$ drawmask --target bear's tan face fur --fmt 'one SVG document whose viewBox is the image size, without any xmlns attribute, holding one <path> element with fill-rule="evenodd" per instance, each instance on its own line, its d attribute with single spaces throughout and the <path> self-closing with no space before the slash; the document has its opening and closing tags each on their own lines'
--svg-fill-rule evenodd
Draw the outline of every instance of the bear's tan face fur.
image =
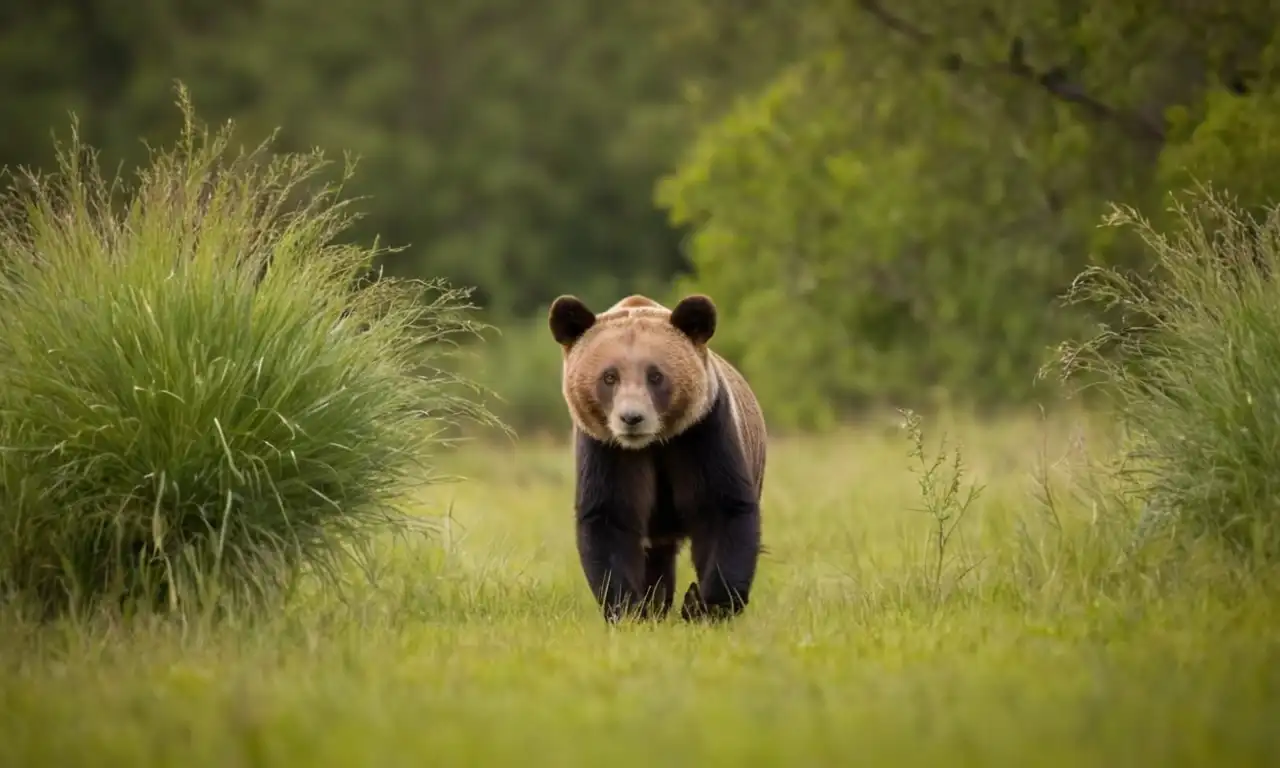
<svg viewBox="0 0 1280 768">
<path fill-rule="evenodd" d="M 554 303 L 550 316 L 551 329 L 564 350 L 563 393 L 576 426 L 595 438 L 637 451 L 681 432 L 702 415 L 715 395 L 717 380 L 710 368 L 705 344 L 714 328 L 714 306 L 704 297 L 692 297 L 672 311 L 641 297 L 630 297 L 596 316 L 577 299 L 563 296 Z"/>
</svg>

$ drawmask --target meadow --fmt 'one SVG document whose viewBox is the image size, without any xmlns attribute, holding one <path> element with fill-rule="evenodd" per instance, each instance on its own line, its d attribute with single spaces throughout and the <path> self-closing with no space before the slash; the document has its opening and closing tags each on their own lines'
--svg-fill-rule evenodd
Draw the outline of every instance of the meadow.
<svg viewBox="0 0 1280 768">
<path fill-rule="evenodd" d="M 1280 711 L 1280 603 L 1271 578 L 1243 574 L 1209 545 L 1171 559 L 1155 545 L 1144 556 L 1125 557 L 1133 521 L 1079 490 L 1080 467 L 1106 443 L 1107 431 L 1080 418 L 925 420 L 921 458 L 896 417 L 870 421 L 827 437 L 774 438 L 764 501 L 766 553 L 751 605 L 740 621 L 719 628 L 668 622 L 606 627 L 586 588 L 573 550 L 571 456 L 565 445 L 532 439 L 469 444 L 440 459 L 459 481 L 433 487 L 418 502 L 437 530 L 423 538 L 384 542 L 377 570 L 351 583 L 344 597 L 304 598 L 267 621 L 69 617 L 50 629 L 7 617 L 0 632 L 0 764 L 133 766 L 330 765 L 836 765 L 840 764 L 1259 765 L 1275 763 Z M 952 503 L 980 490 L 959 521 L 941 519 L 959 508 L 946 500 L 957 448 L 965 463 Z M 922 471 L 932 465 L 934 488 L 921 490 Z M 939 561 L 938 526 L 950 537 Z M 686 555 L 678 579 L 690 578 Z"/>
<path fill-rule="evenodd" d="M 772 431 L 763 503 L 764 554 L 746 614 L 727 624 L 605 623 L 588 591 L 575 550 L 572 468 L 550 334 L 506 347 L 471 346 L 495 364 L 481 383 L 538 414 L 548 432 L 510 430 L 465 389 L 466 370 L 438 362 L 454 338 L 475 331 L 463 293 L 423 282 L 367 278 L 377 251 L 337 239 L 350 220 L 332 185 L 313 185 L 322 157 L 231 151 L 227 129 L 210 139 L 185 102 L 184 141 L 155 157 L 128 192 L 99 175 L 81 144 L 61 152 L 59 175 L 25 177 L 0 203 L 0 745 L 0 765 L 182 766 L 808 764 L 1272 765 L 1280 747 L 1280 520 L 1276 520 L 1275 447 L 1280 444 L 1280 322 L 1271 275 L 1280 267 L 1280 207 L 1261 226 L 1212 201 L 1187 222 L 1218 215 L 1220 226 L 1167 240 L 1139 227 L 1163 269 L 1159 284 L 1093 272 L 1094 293 L 1140 319 L 1134 328 L 1061 349 L 1061 362 L 1091 364 L 1115 411 L 1061 406 L 1044 416 L 878 413 L 825 432 Z M 676 592 L 691 579 L 686 555 Z"/>
</svg>

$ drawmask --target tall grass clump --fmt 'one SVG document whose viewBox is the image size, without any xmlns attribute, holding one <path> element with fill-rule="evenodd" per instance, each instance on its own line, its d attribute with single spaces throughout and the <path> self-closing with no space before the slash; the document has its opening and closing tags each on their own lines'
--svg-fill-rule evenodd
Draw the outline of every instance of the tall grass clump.
<svg viewBox="0 0 1280 768">
<path fill-rule="evenodd" d="M 470 330 L 464 293 L 436 283 L 368 279 L 377 249 L 337 242 L 352 217 L 337 184 L 321 184 L 322 155 L 271 155 L 265 144 L 251 151 L 229 151 L 230 125 L 215 134 L 196 126 L 185 92 L 179 92 L 185 127 L 175 148 L 154 153 L 133 184 L 106 180 L 74 130 L 53 174 L 22 173 L 4 196 L 0 241 L 0 589 L 49 613 L 116 600 L 163 609 L 205 605 L 210 596 L 251 606 L 307 574 L 336 578 L 374 533 L 409 520 L 402 507 L 411 486 L 433 480 L 427 461 L 445 423 L 488 416 L 431 361 L 456 332 Z"/>
<path fill-rule="evenodd" d="M 1144 511 L 1140 526 L 1149 532 L 1159 522 L 1166 532 L 1211 537 L 1238 552 L 1270 559 L 1280 553 L 1280 337 L 1280 292 L 1274 278 L 1280 266 L 1280 208 L 1272 207 L 1259 218 L 1237 208 L 1230 199 L 1202 187 L 1174 201 L 1169 232 L 1159 232 L 1133 209 L 1117 207 L 1106 224 L 1127 228 L 1141 237 L 1155 259 L 1150 274 L 1138 275 L 1102 267 L 1088 269 L 1075 282 L 1068 300 L 1097 302 L 1121 320 L 1080 344 L 1064 345 L 1060 359 L 1065 375 L 1084 373 L 1109 398 L 1125 430 L 1126 445 L 1116 477 Z"/>
</svg>

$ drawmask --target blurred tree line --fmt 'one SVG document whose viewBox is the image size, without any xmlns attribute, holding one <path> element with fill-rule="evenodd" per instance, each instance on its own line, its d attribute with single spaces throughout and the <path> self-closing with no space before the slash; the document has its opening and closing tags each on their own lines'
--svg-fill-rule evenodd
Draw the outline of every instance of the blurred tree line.
<svg viewBox="0 0 1280 768">
<path fill-rule="evenodd" d="M 1098 224 L 1110 201 L 1128 202 L 1159 218 L 1168 190 L 1198 179 L 1225 186 L 1250 206 L 1270 199 L 1280 140 L 1278 9 L 1270 0 L 1215 4 L 1188 2 L 877 0 L 550 0 L 535 4 L 504 0 L 8 0 L 0 10 L 0 165 L 49 163 L 52 131 L 65 132 L 70 109 L 80 117 L 82 134 L 110 160 L 132 165 L 179 130 L 171 82 L 182 78 L 205 120 L 234 117 L 246 142 L 280 128 L 280 148 L 355 152 L 362 158 L 355 188 L 366 216 L 355 235 L 410 247 L 387 264 L 393 273 L 443 276 L 469 286 L 503 333 L 486 353 L 477 372 L 508 401 L 504 413 L 518 426 L 560 426 L 558 353 L 545 331 L 544 307 L 559 292 L 576 292 L 598 308 L 634 290 L 669 298 L 690 289 L 711 292 L 722 310 L 716 345 L 753 379 L 777 427 L 818 427 L 867 404 L 941 398 L 981 405 L 1024 402 L 1038 393 L 1032 379 L 1049 346 L 1097 318 L 1054 305 L 1075 274 L 1093 261 L 1141 267 L 1147 254 Z"/>
</svg>

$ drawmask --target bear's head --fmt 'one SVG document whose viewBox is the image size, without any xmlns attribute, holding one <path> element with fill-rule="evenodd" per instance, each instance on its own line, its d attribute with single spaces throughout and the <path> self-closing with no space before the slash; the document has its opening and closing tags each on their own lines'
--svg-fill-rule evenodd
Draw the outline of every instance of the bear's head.
<svg viewBox="0 0 1280 768">
<path fill-rule="evenodd" d="M 576 427 L 597 440 L 636 451 L 680 434 L 705 415 L 718 395 L 719 379 L 706 345 L 715 332 L 717 315 L 714 303 L 706 296 L 690 295 L 670 310 L 643 296 L 630 296 L 598 315 L 574 296 L 560 296 L 550 307 L 549 324 L 553 337 L 562 348 L 564 361 L 562 387 L 565 401 Z"/>
</svg>

